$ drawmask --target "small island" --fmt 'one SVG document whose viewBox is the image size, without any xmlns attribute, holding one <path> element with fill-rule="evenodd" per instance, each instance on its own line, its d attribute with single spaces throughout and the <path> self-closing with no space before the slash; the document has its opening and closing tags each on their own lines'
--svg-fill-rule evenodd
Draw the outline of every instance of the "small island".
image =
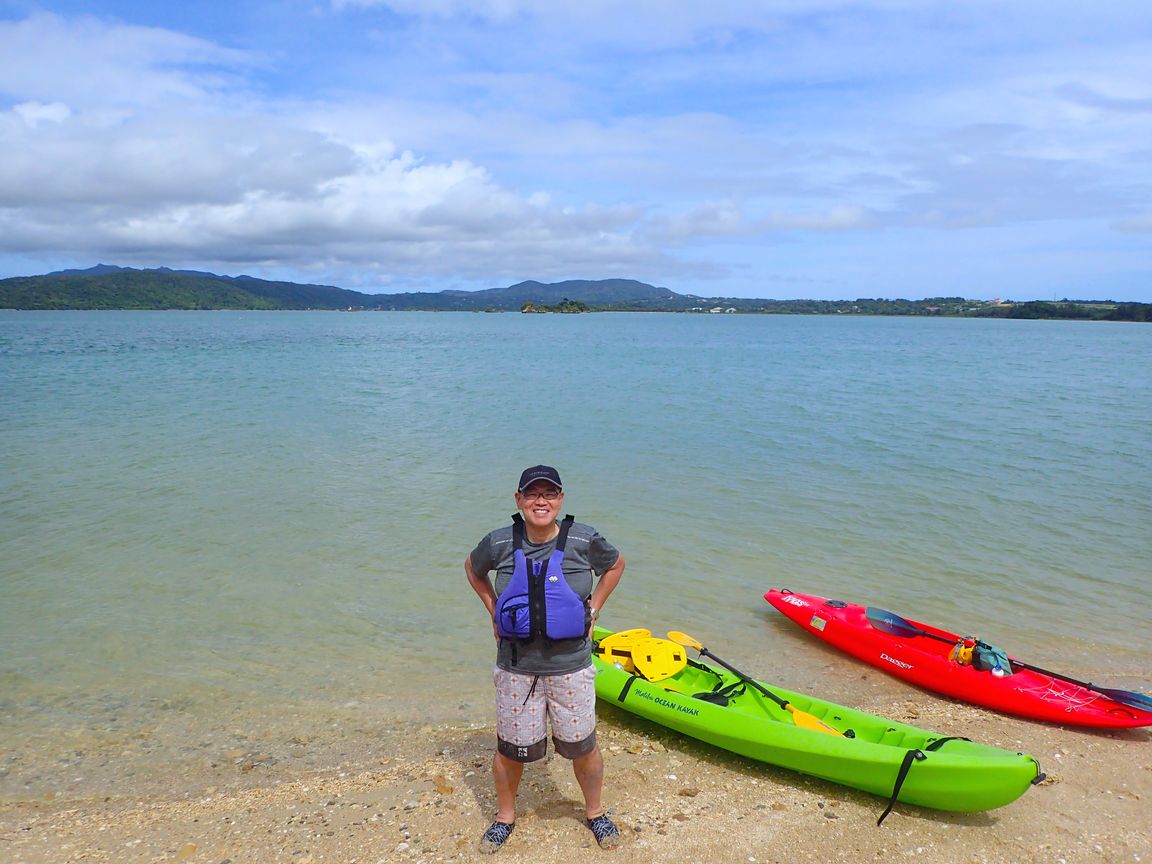
<svg viewBox="0 0 1152 864">
<path fill-rule="evenodd" d="M 593 311 L 589 305 L 580 301 L 564 298 L 557 304 L 544 304 L 527 302 L 522 305 L 520 311 L 525 314 L 534 313 L 560 313 L 565 314 L 584 313 Z"/>
</svg>

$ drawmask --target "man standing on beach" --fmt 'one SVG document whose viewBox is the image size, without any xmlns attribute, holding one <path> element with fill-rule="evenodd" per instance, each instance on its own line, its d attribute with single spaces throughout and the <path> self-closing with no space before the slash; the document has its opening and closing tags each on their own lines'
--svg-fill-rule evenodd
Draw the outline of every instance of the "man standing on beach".
<svg viewBox="0 0 1152 864">
<path fill-rule="evenodd" d="M 466 577 L 490 615 L 498 646 L 495 676 L 497 714 L 497 748 L 492 766 L 499 810 L 480 842 L 481 852 L 495 852 L 507 841 L 515 825 L 516 796 L 525 764 L 545 757 L 547 746 L 547 724 L 550 720 L 556 753 L 572 761 L 575 776 L 585 798 L 585 821 L 602 848 L 615 848 L 620 835 L 601 802 L 603 760 L 595 738 L 595 670 L 591 662 L 591 634 L 600 610 L 620 580 L 625 564 L 618 551 L 595 530 L 568 517 L 557 522 L 565 498 L 557 469 L 539 464 L 523 471 L 514 497 L 518 511 L 511 526 L 497 529 L 485 536 L 465 560 Z M 495 585 L 489 574 L 495 571 Z"/>
</svg>

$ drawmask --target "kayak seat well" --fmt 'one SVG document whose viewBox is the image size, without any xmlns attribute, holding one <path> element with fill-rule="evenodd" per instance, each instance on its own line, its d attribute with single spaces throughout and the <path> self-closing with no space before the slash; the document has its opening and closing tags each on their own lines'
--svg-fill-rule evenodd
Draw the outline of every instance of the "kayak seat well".
<svg viewBox="0 0 1152 864">
<path fill-rule="evenodd" d="M 889 727 L 884 729 L 875 729 L 866 731 L 861 737 L 874 743 L 903 748 L 918 748 L 923 746 L 925 742 L 923 730 L 913 729 L 903 729 L 896 727 Z"/>
<path fill-rule="evenodd" d="M 850 722 L 837 713 L 837 706 L 821 701 L 802 698 L 792 698 L 789 702 L 789 706 L 808 715 L 813 719 L 820 721 L 833 729 L 846 734 L 850 737 L 855 737 L 855 732 L 849 729 Z M 796 721 L 788 708 L 783 708 L 756 690 L 749 688 L 744 698 L 752 698 L 756 700 L 759 709 L 772 718 L 784 723 L 794 725 Z"/>
</svg>

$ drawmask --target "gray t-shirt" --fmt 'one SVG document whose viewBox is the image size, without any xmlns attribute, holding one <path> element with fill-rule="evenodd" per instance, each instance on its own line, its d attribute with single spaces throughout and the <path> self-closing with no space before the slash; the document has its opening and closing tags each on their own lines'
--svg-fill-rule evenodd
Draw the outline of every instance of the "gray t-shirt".
<svg viewBox="0 0 1152 864">
<path fill-rule="evenodd" d="M 542 675 L 567 674 L 583 668 L 590 662 L 591 644 L 587 638 L 551 641 L 542 639 L 527 642 L 503 638 L 498 641 L 497 666 L 504 670 L 527 674 Z M 586 600 L 592 592 L 594 575 L 600 576 L 615 564 L 619 556 L 618 550 L 590 526 L 575 521 L 570 528 L 565 547 L 562 567 L 565 580 L 575 593 Z M 511 525 L 491 532 L 480 541 L 470 555 L 473 572 L 481 577 L 495 570 L 494 587 L 498 597 L 510 583 L 514 567 L 514 554 Z M 546 560 L 554 550 L 555 540 L 540 545 L 532 544 L 525 535 L 523 550 L 529 561 Z"/>
</svg>

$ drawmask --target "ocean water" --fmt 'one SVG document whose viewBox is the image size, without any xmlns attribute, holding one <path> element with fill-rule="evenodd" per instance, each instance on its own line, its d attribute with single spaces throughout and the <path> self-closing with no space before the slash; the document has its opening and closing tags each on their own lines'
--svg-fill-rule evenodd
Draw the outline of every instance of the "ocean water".
<svg viewBox="0 0 1152 864">
<path fill-rule="evenodd" d="M 686 630 L 765 680 L 841 700 L 862 699 L 861 667 L 808 639 L 760 599 L 767 587 L 784 587 L 868 603 L 988 639 L 1029 662 L 1112 685 L 1148 690 L 1152 652 L 1152 485 L 1148 472 L 1152 438 L 1152 328 L 1099 322 L 634 314 L 555 316 L 452 313 L 0 313 L 0 741 L 0 797 L 170 793 L 218 778 L 256 782 L 308 768 L 368 764 L 397 736 L 434 725 L 490 723 L 492 636 L 483 610 L 463 578 L 462 560 L 482 534 L 508 520 L 517 473 L 530 463 L 554 463 L 565 477 L 567 509 L 599 528 L 626 556 L 625 578 L 603 613 L 605 626 Z"/>
</svg>

